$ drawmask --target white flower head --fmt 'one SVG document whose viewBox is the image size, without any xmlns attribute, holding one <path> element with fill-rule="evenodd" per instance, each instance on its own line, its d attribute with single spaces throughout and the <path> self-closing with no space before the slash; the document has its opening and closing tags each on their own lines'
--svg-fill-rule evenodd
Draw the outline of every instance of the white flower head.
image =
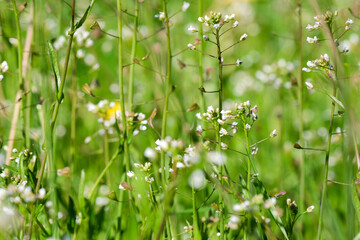
<svg viewBox="0 0 360 240">
<path fill-rule="evenodd" d="M 206 181 L 204 172 L 201 170 L 195 170 L 190 176 L 188 181 L 190 186 L 196 189 L 199 189 L 205 186 L 206 185 Z"/>
<path fill-rule="evenodd" d="M 185 1 L 184 0 L 182 7 L 182 11 L 184 12 L 190 7 L 190 3 Z"/>
<path fill-rule="evenodd" d="M 144 156 L 150 159 L 155 159 L 156 157 L 156 153 L 152 148 L 148 147 L 148 149 L 147 147 L 144 153 Z"/>
<path fill-rule="evenodd" d="M 309 206 L 306 211 L 306 212 L 310 213 L 313 212 L 314 208 L 315 208 L 313 204 L 312 206 Z"/>
<path fill-rule="evenodd" d="M 240 41 L 242 41 L 247 40 L 245 39 L 249 36 L 245 33 L 240 37 Z"/>
<path fill-rule="evenodd" d="M 197 32 L 198 31 L 194 26 L 191 25 L 188 27 L 188 31 L 193 32 Z"/>
<path fill-rule="evenodd" d="M 222 128 L 221 128 L 219 132 L 220 133 L 220 137 L 225 136 L 223 135 L 228 135 L 228 133 L 226 129 Z"/>
<path fill-rule="evenodd" d="M 275 129 L 271 132 L 270 137 L 276 137 L 277 135 L 277 130 Z"/>
<path fill-rule="evenodd" d="M 313 84 L 312 84 L 309 82 L 305 82 L 305 84 L 308 90 L 309 88 L 309 90 L 313 89 Z"/>
<path fill-rule="evenodd" d="M 186 46 L 191 50 L 195 50 L 197 48 L 192 44 L 190 43 Z"/>
<path fill-rule="evenodd" d="M 218 166 L 220 165 L 224 165 L 226 162 L 226 156 L 225 154 L 221 152 L 212 151 L 207 153 L 207 157 L 209 161 Z"/>
<path fill-rule="evenodd" d="M 135 175 L 136 174 L 132 171 L 128 171 L 127 174 L 127 175 L 129 178 L 133 178 Z"/>
</svg>

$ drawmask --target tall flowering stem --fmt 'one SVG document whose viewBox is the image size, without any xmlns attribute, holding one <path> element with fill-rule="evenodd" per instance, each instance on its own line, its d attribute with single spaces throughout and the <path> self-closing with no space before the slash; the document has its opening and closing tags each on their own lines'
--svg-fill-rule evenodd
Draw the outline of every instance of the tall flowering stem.
<svg viewBox="0 0 360 240">
<path fill-rule="evenodd" d="M 171 83 L 172 61 L 171 40 L 170 30 L 168 13 L 167 11 L 166 0 L 163 0 L 163 9 L 165 18 L 164 21 L 166 31 L 167 49 L 167 64 L 166 81 L 166 85 L 165 102 L 163 110 L 162 128 L 161 135 L 162 139 L 164 139 L 166 135 L 167 116 L 168 110 L 169 99 L 171 88 Z M 162 155 L 162 169 L 164 166 L 164 152 Z"/>
<path fill-rule="evenodd" d="M 299 125 L 299 141 L 301 146 L 304 146 L 304 141 L 303 134 L 304 130 L 303 117 L 303 75 L 301 67 L 300 67 L 299 71 L 298 82 L 297 80 L 298 93 L 297 97 L 298 103 Z M 305 188 L 305 152 L 301 150 L 300 161 L 300 211 L 304 211 Z M 301 1 L 298 1 L 298 36 L 299 60 L 300 66 L 303 60 L 303 46 L 302 13 L 302 8 Z"/>
<path fill-rule="evenodd" d="M 117 0 L 117 14 L 118 36 L 118 80 L 120 99 L 121 114 L 122 130 L 123 145 L 124 151 L 123 155 L 125 163 L 126 172 L 124 174 L 130 169 L 130 163 L 129 148 L 127 136 L 127 125 L 126 112 L 124 99 L 124 88 L 123 65 L 123 57 L 122 34 L 122 17 L 121 0 Z M 121 229 L 121 221 L 125 221 L 122 215 L 123 206 L 122 202 L 119 205 L 119 214 L 120 218 L 118 224 L 118 228 Z M 121 202 L 125 196 L 124 191 L 120 191 L 120 196 Z M 121 165 L 120 173 L 123 173 Z M 119 235 L 121 232 L 119 229 Z M 109 164 L 112 162 L 110 160 Z"/>
<path fill-rule="evenodd" d="M 222 89 L 223 81 L 223 72 L 222 74 L 223 66 L 223 62 L 220 41 L 220 27 L 216 29 L 217 56 L 218 62 L 218 80 L 219 88 L 218 93 L 219 93 L 218 97 L 219 111 L 219 119 L 222 119 L 222 111 L 223 93 Z M 224 215 L 224 205 L 223 198 L 221 192 L 219 194 L 219 200 L 220 222 L 220 239 L 224 239 L 225 222 Z M 222 149 L 221 150 L 221 145 L 222 139 L 219 132 L 220 128 L 220 125 L 217 121 L 216 126 L 217 126 L 216 133 L 217 142 L 218 142 L 217 146 L 217 150 L 221 153 Z M 219 180 L 221 184 L 222 186 L 223 184 L 223 178 L 222 176 L 223 172 L 223 168 L 222 163 L 219 167 Z"/>
<path fill-rule="evenodd" d="M 199 61 L 199 71 L 200 83 L 200 87 L 203 87 L 204 83 L 204 79 L 203 60 L 204 55 L 203 53 L 205 46 L 204 41 L 201 41 L 200 47 L 199 58 L 198 63 Z M 201 105 L 200 103 L 201 111 L 204 112 L 205 112 L 206 108 L 204 93 L 202 91 L 200 92 L 201 96 Z M 203 14 L 203 0 L 199 0 L 198 8 L 198 12 L 199 16 L 202 16 Z M 199 29 L 198 34 L 199 39 L 202 39 L 203 35 L 203 25 L 200 21 L 198 24 Z"/>
<path fill-rule="evenodd" d="M 19 83 L 21 94 L 22 99 L 25 95 L 25 87 L 23 75 L 23 68 L 22 64 L 23 60 L 23 52 L 21 31 L 19 18 L 19 14 L 20 14 L 16 5 L 16 1 L 12 0 L 13 10 L 15 15 L 16 27 L 18 44 L 17 48 L 18 52 L 18 64 L 19 74 L 18 72 Z M 27 129 L 27 123 L 30 119 L 26 119 L 27 114 L 26 113 L 26 102 L 23 98 L 22 103 L 22 114 L 23 128 L 22 132 L 25 141 L 24 144 L 26 148 L 29 148 L 30 143 L 29 136 L 29 129 Z"/>
<path fill-rule="evenodd" d="M 132 43 L 131 58 L 132 61 L 135 57 L 136 52 L 137 48 L 137 37 L 139 13 L 139 0 L 135 0 L 135 6 L 134 23 L 134 27 Z M 137 64 L 133 64 L 130 66 L 130 70 L 129 89 L 129 108 L 131 112 L 133 109 L 133 97 L 134 87 L 135 65 Z"/>
</svg>

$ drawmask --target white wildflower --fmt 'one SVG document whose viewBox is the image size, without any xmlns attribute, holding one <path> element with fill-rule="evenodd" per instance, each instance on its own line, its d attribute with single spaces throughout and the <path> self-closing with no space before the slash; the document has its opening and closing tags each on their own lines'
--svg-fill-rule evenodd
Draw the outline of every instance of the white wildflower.
<svg viewBox="0 0 360 240">
<path fill-rule="evenodd" d="M 190 176 L 188 181 L 190 186 L 196 189 L 199 189 L 205 186 L 206 182 L 205 175 L 203 171 L 201 170 L 195 170 Z"/>
<path fill-rule="evenodd" d="M 249 36 L 245 33 L 240 37 L 240 41 L 242 41 L 247 40 L 245 39 Z"/>
</svg>

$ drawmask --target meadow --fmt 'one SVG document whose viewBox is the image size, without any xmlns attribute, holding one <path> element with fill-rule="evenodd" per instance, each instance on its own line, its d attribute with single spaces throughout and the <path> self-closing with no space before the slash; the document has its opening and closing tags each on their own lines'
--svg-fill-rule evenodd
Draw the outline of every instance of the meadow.
<svg viewBox="0 0 360 240">
<path fill-rule="evenodd" d="M 60 1 L 34 0 L 0 0 L 0 239 L 245 239 L 310 239 L 360 240 L 360 158 L 359 154 L 360 114 L 360 61 L 359 36 L 360 2 L 355 0 L 190 0 L 186 1 L 164 0 L 64 0 Z"/>
</svg>

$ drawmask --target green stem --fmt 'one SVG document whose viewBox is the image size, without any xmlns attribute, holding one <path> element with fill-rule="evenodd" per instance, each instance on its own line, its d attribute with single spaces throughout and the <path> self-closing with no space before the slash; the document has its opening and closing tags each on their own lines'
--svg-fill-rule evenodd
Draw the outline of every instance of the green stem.
<svg viewBox="0 0 360 240">
<path fill-rule="evenodd" d="M 162 128 L 161 135 L 162 139 L 164 139 L 166 135 L 167 117 L 169 100 L 169 96 L 171 91 L 171 80 L 172 60 L 171 41 L 170 32 L 169 21 L 166 3 L 166 0 L 163 0 L 163 9 L 165 17 L 165 21 L 164 22 L 166 30 L 167 48 L 167 66 L 166 81 L 166 85 L 165 102 L 163 111 Z M 162 157 L 162 162 L 164 161 L 164 157 Z"/>
<path fill-rule="evenodd" d="M 218 72 L 219 88 L 218 106 L 219 108 L 219 119 L 222 119 L 222 113 L 221 115 L 223 98 L 223 93 L 222 89 L 223 81 L 222 69 L 223 67 L 221 51 L 220 38 L 219 30 L 216 30 L 217 55 L 218 63 L 218 68 L 219 74 Z M 219 192 L 219 200 L 220 222 L 220 238 L 221 240 L 225 239 L 224 233 L 225 227 L 224 205 L 222 194 L 222 192 Z M 219 132 L 220 130 L 220 125 L 217 121 L 215 124 L 216 132 L 216 136 L 218 144 L 217 145 L 217 150 L 220 154 L 222 152 L 221 145 L 222 140 Z M 223 176 L 223 168 L 222 163 L 219 167 L 219 180 L 221 184 L 220 188 L 224 185 L 222 174 Z"/>
<path fill-rule="evenodd" d="M 323 179 L 323 187 L 321 195 L 320 209 L 320 213 L 318 227 L 317 239 L 320 240 L 321 238 L 323 219 L 323 214 L 325 202 L 327 186 L 328 178 L 328 173 L 329 161 L 331 146 L 331 142 L 333 127 L 334 116 L 335 108 L 335 102 L 333 101 L 332 100 L 331 115 L 328 132 L 328 140 L 325 158 L 324 178 Z M 336 87 L 335 82 L 333 82 L 333 96 L 336 97 L 337 88 Z"/>
<path fill-rule="evenodd" d="M 131 59 L 132 61 L 135 57 L 137 46 L 137 37 L 138 21 L 139 9 L 139 5 L 138 0 L 135 0 L 135 7 L 134 26 L 133 37 L 132 42 Z M 133 111 L 133 102 L 134 82 L 134 76 L 135 64 L 133 64 L 130 66 L 130 70 L 129 89 L 129 107 L 130 111 Z"/>
<path fill-rule="evenodd" d="M 125 168 L 126 170 L 124 174 L 130 170 L 130 163 L 129 146 L 127 136 L 127 124 L 125 104 L 124 89 L 123 63 L 123 59 L 122 32 L 122 27 L 123 21 L 122 19 L 121 0 L 117 0 L 117 14 L 118 36 L 119 36 L 118 41 L 118 78 L 119 92 L 121 111 L 122 131 L 122 135 L 124 146 L 124 156 Z M 118 227 L 121 228 L 121 222 L 125 220 L 122 215 L 123 205 L 119 203 L 119 215 L 120 217 L 118 223 Z M 121 191 L 121 202 L 125 194 Z M 119 231 L 120 236 L 121 238 L 121 231 Z M 122 164 L 120 168 L 123 168 Z M 129 198 L 131 195 L 129 192 Z"/>
<path fill-rule="evenodd" d="M 199 222 L 198 211 L 196 205 L 196 191 L 194 187 L 192 185 L 192 198 L 193 216 L 193 235 L 194 239 L 201 239 L 201 234 L 199 228 Z"/>
<path fill-rule="evenodd" d="M 94 184 L 90 192 L 88 199 L 92 200 L 92 199 L 94 196 L 95 192 L 103 177 L 119 154 L 120 153 L 119 149 L 118 149 L 111 159 L 100 174 Z"/>
<path fill-rule="evenodd" d="M 104 141 L 104 157 L 105 165 L 108 165 L 109 161 L 109 134 L 107 130 L 105 130 Z M 111 173 L 107 172 L 106 177 L 106 181 L 109 186 L 111 186 L 111 181 L 110 174 Z"/>
<path fill-rule="evenodd" d="M 27 128 L 27 124 L 28 120 L 26 117 L 28 116 L 26 113 L 26 104 L 27 100 L 25 98 L 24 100 L 25 94 L 25 88 L 23 74 L 23 68 L 22 64 L 23 60 L 23 53 L 21 31 L 19 19 L 19 13 L 18 9 L 16 5 L 16 1 L 12 0 L 13 10 L 15 15 L 16 25 L 17 36 L 18 44 L 17 48 L 18 56 L 18 66 L 19 72 L 18 76 L 19 82 L 19 87 L 21 91 L 23 100 L 22 101 L 22 115 L 23 127 L 22 132 L 24 139 L 24 144 L 25 148 L 29 148 L 30 141 L 29 138 L 29 132 Z"/>
<path fill-rule="evenodd" d="M 73 52 L 73 59 L 72 78 L 72 93 L 71 112 L 71 149 L 70 147 L 71 155 L 71 163 L 75 165 L 75 155 L 76 149 L 75 145 L 76 135 L 76 115 L 77 95 L 77 88 L 76 69 L 76 51 L 74 47 Z M 73 172 L 75 170 L 74 166 L 73 168 Z"/>
<path fill-rule="evenodd" d="M 198 58 L 199 66 L 200 83 L 200 87 L 203 87 L 204 83 L 204 79 L 203 60 L 203 55 L 205 54 L 201 53 L 204 51 L 205 45 L 204 41 L 202 40 L 200 45 L 199 60 Z M 205 112 L 206 108 L 205 98 L 204 96 L 204 92 L 200 91 L 201 95 L 201 104 L 200 104 L 202 113 L 203 112 Z M 199 16 L 203 16 L 203 0 L 199 0 L 198 10 L 198 14 Z M 198 26 L 199 30 L 198 35 L 199 39 L 201 39 L 204 37 L 202 36 L 203 30 L 203 23 L 199 22 Z"/>
<path fill-rule="evenodd" d="M 303 134 L 304 130 L 303 115 L 303 101 L 304 103 L 303 94 L 303 76 L 302 72 L 303 72 L 301 68 L 303 59 L 303 47 L 302 14 L 302 8 L 301 1 L 298 1 L 298 31 L 299 37 L 298 41 L 299 53 L 299 60 L 300 68 L 299 66 L 298 87 L 298 103 L 299 125 L 299 141 L 301 146 L 304 146 L 304 141 Z M 300 160 L 300 199 L 299 210 L 304 212 L 305 196 L 305 151 L 301 151 Z"/>
</svg>

